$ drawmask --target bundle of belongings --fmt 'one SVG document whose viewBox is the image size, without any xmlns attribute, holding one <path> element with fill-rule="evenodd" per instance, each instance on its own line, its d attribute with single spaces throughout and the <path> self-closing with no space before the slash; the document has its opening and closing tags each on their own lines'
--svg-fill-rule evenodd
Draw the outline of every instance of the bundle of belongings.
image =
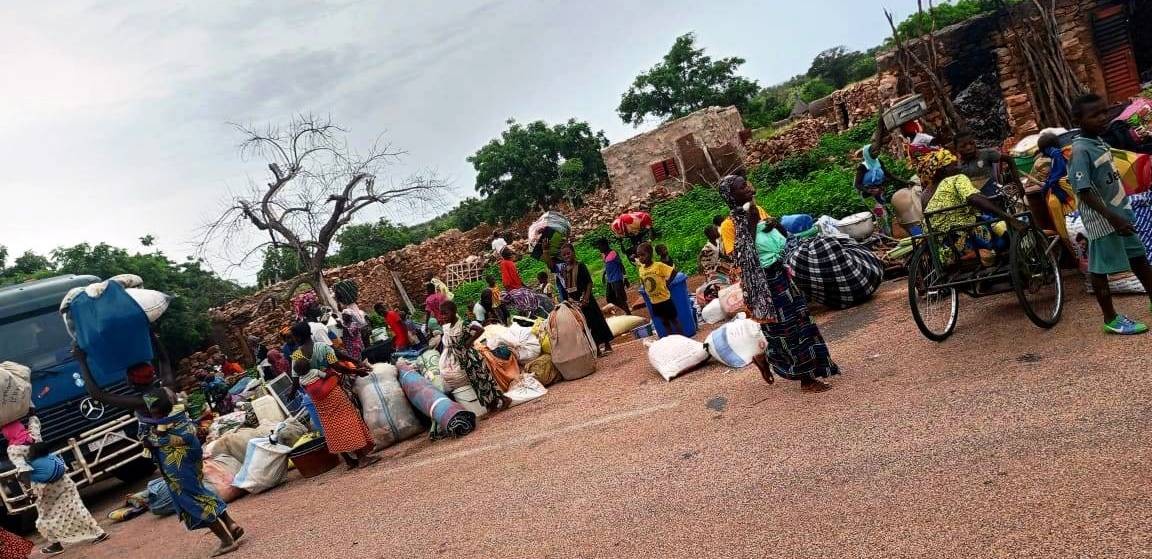
<svg viewBox="0 0 1152 559">
<path fill-rule="evenodd" d="M 785 263 L 792 272 L 794 284 L 805 294 L 809 302 L 819 303 L 834 309 L 845 309 L 867 301 L 883 282 L 884 266 L 880 259 L 866 247 L 845 236 L 831 236 L 819 235 L 810 238 L 790 237 L 785 252 Z"/>
</svg>

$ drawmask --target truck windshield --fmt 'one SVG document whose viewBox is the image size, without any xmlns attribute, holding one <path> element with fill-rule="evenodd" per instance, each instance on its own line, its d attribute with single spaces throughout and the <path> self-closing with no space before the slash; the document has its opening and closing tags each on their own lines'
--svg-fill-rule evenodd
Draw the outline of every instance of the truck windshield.
<svg viewBox="0 0 1152 559">
<path fill-rule="evenodd" d="M 0 360 L 20 363 L 36 371 L 49 369 L 65 361 L 69 358 L 72 341 L 58 312 L 53 309 L 40 314 L 17 320 L 0 324 Z"/>
</svg>

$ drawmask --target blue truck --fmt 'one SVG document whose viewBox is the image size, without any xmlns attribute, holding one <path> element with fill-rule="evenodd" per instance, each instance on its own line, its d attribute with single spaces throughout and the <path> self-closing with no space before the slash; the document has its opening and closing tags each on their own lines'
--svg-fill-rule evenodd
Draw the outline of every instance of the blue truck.
<svg viewBox="0 0 1152 559">
<path fill-rule="evenodd" d="M 0 288 L 0 361 L 14 361 L 32 369 L 33 405 L 42 423 L 42 434 L 49 451 L 63 458 L 74 481 L 82 487 L 112 476 L 125 481 L 134 481 L 150 475 L 155 468 L 137 438 L 137 425 L 134 415 L 126 410 L 109 407 L 89 398 L 77 364 L 71 355 L 72 340 L 59 313 L 60 302 L 69 290 L 98 282 L 99 278 L 86 275 L 68 275 Z M 16 478 L 16 473 L 5 452 L 6 442 L 0 437 L 0 514 L 18 516 L 33 508 L 34 503 Z M 96 378 L 102 388 L 119 393 L 129 393 L 124 375 L 106 374 Z"/>
</svg>

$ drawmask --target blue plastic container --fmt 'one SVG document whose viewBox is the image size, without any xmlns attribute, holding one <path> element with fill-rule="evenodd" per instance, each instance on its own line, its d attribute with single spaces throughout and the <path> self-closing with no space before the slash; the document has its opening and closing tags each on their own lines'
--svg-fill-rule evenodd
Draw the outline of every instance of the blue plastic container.
<svg viewBox="0 0 1152 559">
<path fill-rule="evenodd" d="M 678 273 L 669 286 L 671 297 L 677 311 L 677 317 L 683 330 L 682 335 L 693 338 L 697 331 L 696 315 L 687 284 L 687 277 L 682 273 Z M 652 324 L 656 331 L 658 337 L 662 338 L 668 335 L 668 330 L 662 320 L 655 316 L 648 295 L 641 286 L 639 292 L 645 302 L 645 306 L 652 319 Z"/>
<path fill-rule="evenodd" d="M 149 322 L 143 310 L 118 282 L 108 282 L 107 288 L 99 298 L 93 299 L 85 293 L 79 294 L 70 305 L 70 313 L 75 329 L 77 344 L 87 352 L 89 365 L 94 376 L 101 385 L 114 379 L 123 380 L 127 369 L 133 365 L 152 361 L 153 353 Z"/>
</svg>

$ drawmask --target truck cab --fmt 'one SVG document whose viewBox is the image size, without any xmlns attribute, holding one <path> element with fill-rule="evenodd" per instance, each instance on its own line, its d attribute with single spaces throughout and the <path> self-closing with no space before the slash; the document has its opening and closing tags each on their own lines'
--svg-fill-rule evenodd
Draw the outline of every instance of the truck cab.
<svg viewBox="0 0 1152 559">
<path fill-rule="evenodd" d="M 32 404 L 42 423 L 42 434 L 49 451 L 63 458 L 75 482 L 82 487 L 111 475 L 127 481 L 143 477 L 153 472 L 153 465 L 137 439 L 135 416 L 126 410 L 106 406 L 89 398 L 77 364 L 71 355 L 72 340 L 59 313 L 60 302 L 69 290 L 98 282 L 99 278 L 86 275 L 68 275 L 0 288 L 0 360 L 20 363 L 32 369 Z M 31 509 L 34 504 L 15 478 L 15 471 L 5 452 L 7 442 L 0 438 L 0 499 L 4 506 L 0 512 L 15 515 Z M 130 393 L 124 375 L 106 374 L 95 378 L 103 389 L 120 393 Z"/>
</svg>

